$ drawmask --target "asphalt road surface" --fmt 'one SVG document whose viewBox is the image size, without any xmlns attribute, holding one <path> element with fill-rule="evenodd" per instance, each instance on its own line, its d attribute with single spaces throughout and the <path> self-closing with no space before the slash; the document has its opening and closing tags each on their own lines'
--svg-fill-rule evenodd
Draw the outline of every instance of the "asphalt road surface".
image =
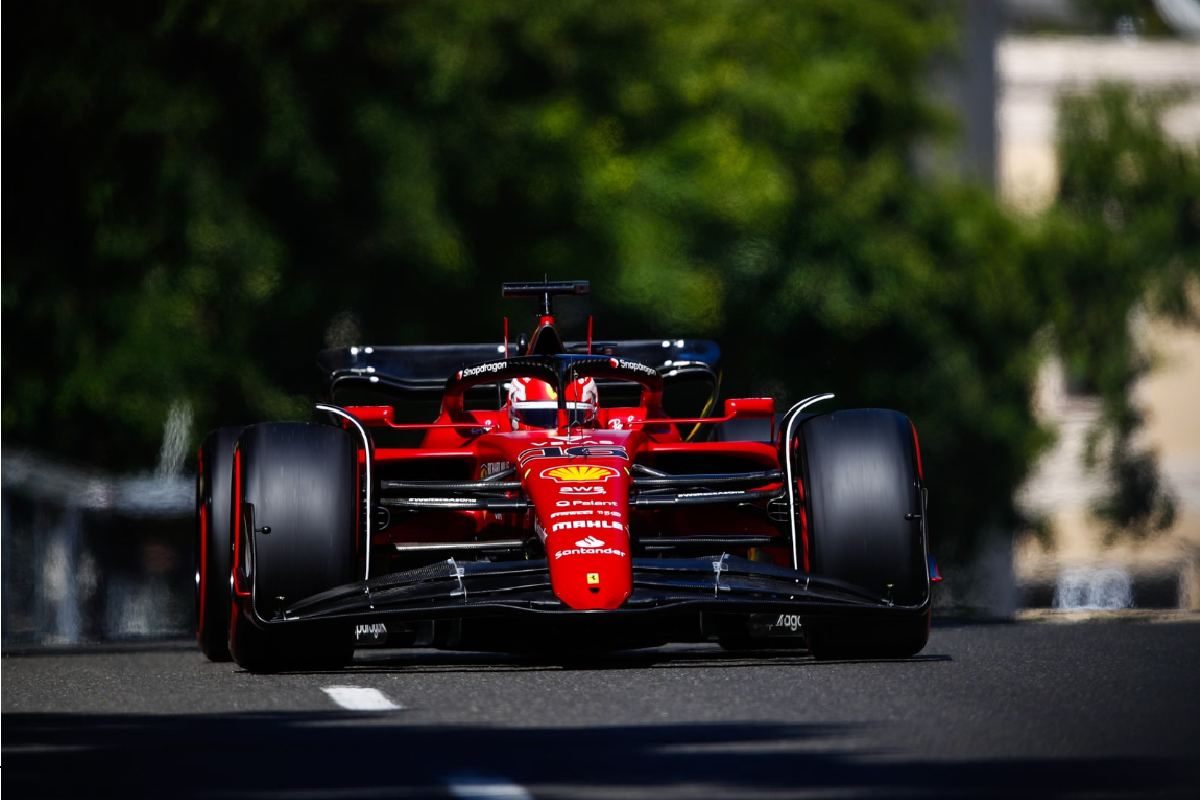
<svg viewBox="0 0 1200 800">
<path fill-rule="evenodd" d="M 4 800 L 28 797 L 410 798 L 606 798 L 1089 797 L 1200 797 L 1200 623 L 1153 624 L 1145 622 L 940 624 L 923 654 L 909 661 L 817 663 L 802 653 L 738 654 L 704 644 L 625 653 L 581 663 L 431 651 L 361 651 L 346 671 L 265 676 L 249 675 L 231 664 L 210 664 L 186 641 L 8 654 L 2 660 Z"/>
</svg>

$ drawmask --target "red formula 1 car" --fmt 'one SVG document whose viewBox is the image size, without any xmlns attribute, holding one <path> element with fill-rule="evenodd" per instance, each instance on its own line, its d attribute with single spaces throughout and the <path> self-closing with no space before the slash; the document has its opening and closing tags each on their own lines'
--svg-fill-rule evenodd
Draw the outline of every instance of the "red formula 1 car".
<svg viewBox="0 0 1200 800">
<path fill-rule="evenodd" d="M 714 639 L 727 647 L 800 646 L 818 658 L 911 657 L 927 642 L 931 606 L 925 499 L 916 430 L 896 411 L 869 409 L 811 413 L 830 394 L 812 397 L 777 415 L 773 399 L 729 399 L 715 416 L 718 349 L 712 342 L 693 340 L 591 342 L 564 342 L 554 324 L 553 297 L 588 292 L 586 282 L 504 284 L 504 296 L 537 296 L 541 306 L 533 336 L 504 344 L 347 348 L 320 353 L 326 424 L 270 423 L 212 431 L 200 449 L 197 501 L 197 638 L 206 656 L 257 671 L 343 666 L 358 645 L 377 644 L 509 651 L 596 651 Z M 705 399 L 699 414 L 669 414 L 677 405 Z"/>
</svg>

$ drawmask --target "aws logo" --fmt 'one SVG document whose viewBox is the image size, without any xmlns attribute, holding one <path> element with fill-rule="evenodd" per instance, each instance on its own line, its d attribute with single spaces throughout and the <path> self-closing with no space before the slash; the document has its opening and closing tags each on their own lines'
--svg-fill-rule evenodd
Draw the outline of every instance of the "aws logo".
<svg viewBox="0 0 1200 800">
<path fill-rule="evenodd" d="M 590 465 L 580 465 L 576 466 L 562 466 L 549 468 L 542 471 L 540 476 L 562 483 L 592 482 L 605 481 L 619 474 L 617 470 L 609 467 Z"/>
</svg>

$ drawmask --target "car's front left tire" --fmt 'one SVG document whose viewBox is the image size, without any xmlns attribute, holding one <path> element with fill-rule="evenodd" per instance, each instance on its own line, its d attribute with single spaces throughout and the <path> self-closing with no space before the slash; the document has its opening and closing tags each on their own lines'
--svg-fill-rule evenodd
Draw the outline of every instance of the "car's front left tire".
<svg viewBox="0 0 1200 800">
<path fill-rule="evenodd" d="M 927 568 L 922 482 L 913 424 L 900 412 L 880 409 L 856 409 L 815 416 L 801 423 L 799 444 L 805 515 L 803 532 L 808 572 L 859 586 L 894 606 L 879 613 L 807 617 L 804 622 L 809 649 L 817 659 L 868 658 L 908 658 L 920 651 L 928 641 L 930 620 L 930 586 Z"/>
</svg>

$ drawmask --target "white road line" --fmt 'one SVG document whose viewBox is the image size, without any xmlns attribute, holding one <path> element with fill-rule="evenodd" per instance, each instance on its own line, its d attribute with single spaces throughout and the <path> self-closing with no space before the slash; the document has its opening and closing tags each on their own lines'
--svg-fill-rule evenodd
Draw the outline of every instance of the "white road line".
<svg viewBox="0 0 1200 800">
<path fill-rule="evenodd" d="M 450 775 L 446 780 L 447 787 L 452 796 L 461 800 L 533 800 L 532 795 L 523 787 L 504 778 L 468 774 Z"/>
<path fill-rule="evenodd" d="M 398 710 L 404 708 L 393 702 L 377 689 L 348 686 L 332 686 L 321 688 L 333 701 L 343 708 L 358 711 L 371 711 Z"/>
</svg>

